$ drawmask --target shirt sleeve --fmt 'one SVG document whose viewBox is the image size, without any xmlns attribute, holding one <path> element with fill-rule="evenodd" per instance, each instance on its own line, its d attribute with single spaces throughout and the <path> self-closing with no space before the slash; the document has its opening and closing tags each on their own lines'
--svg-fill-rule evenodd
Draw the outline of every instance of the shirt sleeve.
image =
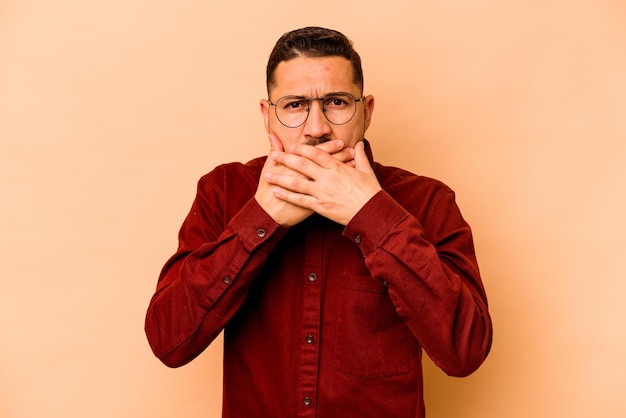
<svg viewBox="0 0 626 418">
<path fill-rule="evenodd" d="M 264 264 L 269 254 L 288 229 L 276 223 L 258 204 L 254 198 L 250 198 L 230 220 L 225 213 L 223 190 L 219 185 L 221 181 L 211 174 L 200 181 L 197 194 L 191 209 L 180 230 L 178 250 L 164 267 L 159 278 L 156 291 L 150 302 L 146 316 L 145 331 L 154 354 L 167 366 L 176 367 L 186 364 L 202 352 L 217 336 L 243 303 L 253 280 Z"/>
<path fill-rule="evenodd" d="M 470 227 L 464 220 L 455 202 L 454 193 L 448 189 L 434 195 L 428 205 L 429 209 L 421 217 L 423 224 L 411 213 L 399 204 L 385 191 L 381 191 L 369 201 L 345 228 L 343 234 L 359 245 L 372 276 L 382 281 L 386 287 L 399 315 L 434 362 L 449 375 L 465 376 L 477 369 L 487 356 L 491 345 L 492 327 L 486 296 L 479 273 Z"/>
</svg>

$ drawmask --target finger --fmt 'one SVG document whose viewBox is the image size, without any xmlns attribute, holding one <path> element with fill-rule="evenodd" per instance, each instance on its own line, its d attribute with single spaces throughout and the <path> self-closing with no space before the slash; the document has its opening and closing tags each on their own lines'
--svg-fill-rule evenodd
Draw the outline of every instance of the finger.
<svg viewBox="0 0 626 418">
<path fill-rule="evenodd" d="M 263 177 L 266 182 L 272 185 L 289 191 L 298 193 L 309 194 L 311 190 L 311 180 L 300 175 L 295 176 L 289 173 L 284 173 L 273 171 L 269 171 L 263 174 Z"/>
<path fill-rule="evenodd" d="M 373 171 L 371 167 L 370 163 L 365 152 L 365 147 L 363 141 L 359 141 L 354 148 L 355 153 L 354 156 L 354 167 L 358 170 L 364 172 L 371 172 Z"/>
<path fill-rule="evenodd" d="M 270 152 L 263 171 L 266 172 L 272 171 L 278 174 L 286 174 L 292 176 L 302 176 L 302 174 L 295 171 L 291 169 L 287 166 L 281 163 L 279 158 L 276 158 L 276 155 L 284 153 L 284 146 L 282 142 L 275 133 L 271 133 L 267 136 L 270 142 Z"/>
<path fill-rule="evenodd" d="M 271 132 L 268 136 L 270 143 L 270 150 L 280 151 L 284 151 L 284 148 L 282 143 L 276 134 L 272 133 Z"/>
<path fill-rule="evenodd" d="M 284 201 L 297 206 L 308 209 L 312 208 L 314 204 L 314 198 L 311 196 L 305 194 L 294 192 L 284 188 L 280 187 L 273 187 L 273 195 L 277 198 Z"/>
<path fill-rule="evenodd" d="M 291 152 L 292 155 L 301 157 L 306 160 L 313 162 L 317 166 L 325 168 L 331 168 L 337 164 L 337 160 L 334 158 L 327 152 L 317 147 L 304 144 L 299 144 L 292 147 Z M 294 159 L 295 162 L 303 166 L 310 166 L 305 161 L 301 161 Z M 340 140 L 336 144 L 342 143 Z"/>
<path fill-rule="evenodd" d="M 331 154 L 335 153 L 342 150 L 344 147 L 344 142 L 340 140 L 331 140 L 333 141 L 329 141 L 321 143 L 315 146 L 317 148 L 325 151 Z"/>
<path fill-rule="evenodd" d="M 355 153 L 354 149 L 352 148 L 347 147 L 338 152 L 332 154 L 330 155 L 338 161 L 343 163 L 347 163 L 353 161 Z"/>
<path fill-rule="evenodd" d="M 270 157 L 274 163 L 285 167 L 307 178 L 314 178 L 317 173 L 319 173 L 320 168 L 317 163 L 305 157 L 295 154 L 282 152 L 272 151 Z M 327 157 L 333 159 L 330 155 L 320 150 L 315 150 L 318 152 L 326 155 Z"/>
<path fill-rule="evenodd" d="M 345 143 L 341 140 L 334 140 L 322 143 L 315 146 L 317 148 L 325 151 L 329 153 L 332 157 L 341 162 L 348 162 L 354 158 L 354 153 L 353 149 L 349 147 L 345 147 Z"/>
<path fill-rule="evenodd" d="M 270 144 L 270 155 L 266 160 L 262 169 L 262 173 L 265 173 L 271 170 L 275 170 L 280 168 L 278 164 L 270 157 L 273 152 L 283 152 L 283 147 L 282 143 L 276 134 L 270 133 L 268 137 Z M 263 183 L 261 181 L 261 186 Z"/>
</svg>

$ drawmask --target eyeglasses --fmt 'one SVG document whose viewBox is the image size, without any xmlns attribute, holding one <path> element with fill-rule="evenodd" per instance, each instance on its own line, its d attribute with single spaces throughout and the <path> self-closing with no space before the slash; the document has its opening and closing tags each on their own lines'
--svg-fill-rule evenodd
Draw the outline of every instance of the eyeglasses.
<svg viewBox="0 0 626 418">
<path fill-rule="evenodd" d="M 267 101 L 275 108 L 275 112 L 278 119 L 283 125 L 289 128 L 296 128 L 304 124 L 308 118 L 310 111 L 310 103 L 313 101 L 320 101 L 323 113 L 328 121 L 335 125 L 343 125 L 349 122 L 355 116 L 357 102 L 361 101 L 366 97 L 355 98 L 352 94 L 343 92 L 337 92 L 318 98 L 307 98 L 300 96 L 285 96 L 280 98 L 274 103 L 270 100 Z"/>
</svg>

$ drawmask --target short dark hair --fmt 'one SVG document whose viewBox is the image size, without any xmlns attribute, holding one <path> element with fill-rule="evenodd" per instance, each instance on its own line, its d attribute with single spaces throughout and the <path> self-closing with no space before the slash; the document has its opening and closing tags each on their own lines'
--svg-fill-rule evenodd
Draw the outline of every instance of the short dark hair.
<svg viewBox="0 0 626 418">
<path fill-rule="evenodd" d="M 336 56 L 343 57 L 351 62 L 353 69 L 353 79 L 356 85 L 363 91 L 364 82 L 360 56 L 353 47 L 353 42 L 341 33 L 335 30 L 318 27 L 306 27 L 288 32 L 281 36 L 275 45 L 270 55 L 267 66 L 266 73 L 266 80 L 268 95 L 272 86 L 275 85 L 275 70 L 280 63 L 300 56 L 311 57 L 327 57 Z"/>
</svg>

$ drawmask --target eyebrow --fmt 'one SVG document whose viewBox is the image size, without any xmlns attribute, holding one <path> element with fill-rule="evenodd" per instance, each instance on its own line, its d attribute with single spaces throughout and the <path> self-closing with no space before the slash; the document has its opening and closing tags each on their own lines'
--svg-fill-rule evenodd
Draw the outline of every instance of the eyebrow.
<svg viewBox="0 0 626 418">
<path fill-rule="evenodd" d="M 334 92 L 330 92 L 318 97 L 311 97 L 300 95 L 286 95 L 281 97 L 290 97 L 294 98 L 311 99 L 322 98 L 335 95 L 349 94 L 353 96 L 359 98 L 353 94 L 346 91 L 332 91 Z"/>
</svg>

